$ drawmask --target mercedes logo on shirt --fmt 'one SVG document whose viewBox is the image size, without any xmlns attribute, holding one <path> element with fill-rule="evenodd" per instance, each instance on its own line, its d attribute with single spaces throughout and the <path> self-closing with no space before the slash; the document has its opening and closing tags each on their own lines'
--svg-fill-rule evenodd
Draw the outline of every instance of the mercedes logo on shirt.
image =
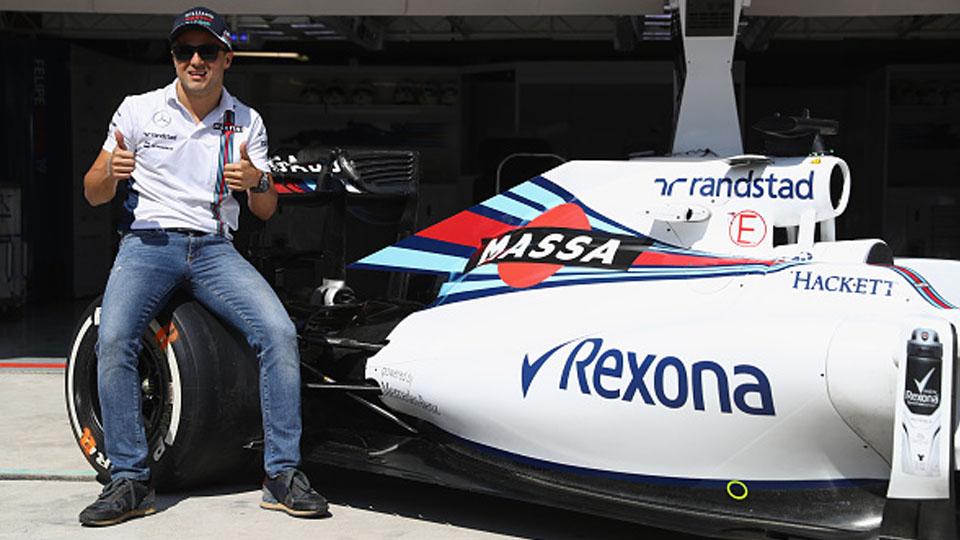
<svg viewBox="0 0 960 540">
<path fill-rule="evenodd" d="M 152 118 L 153 122 L 157 125 L 161 127 L 167 127 L 171 122 L 171 116 L 165 111 L 161 110 L 154 113 Z"/>
</svg>

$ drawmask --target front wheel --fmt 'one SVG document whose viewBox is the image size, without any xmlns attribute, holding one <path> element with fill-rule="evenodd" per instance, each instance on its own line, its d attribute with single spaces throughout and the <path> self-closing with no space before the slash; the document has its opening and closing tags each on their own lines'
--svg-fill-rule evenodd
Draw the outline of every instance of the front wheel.
<svg viewBox="0 0 960 540">
<path fill-rule="evenodd" d="M 258 361 L 253 351 L 239 334 L 228 329 L 196 302 L 184 297 L 175 297 L 149 324 L 141 340 L 142 348 L 138 358 L 143 423 L 149 447 L 148 463 L 153 484 L 160 490 L 195 486 L 219 481 L 244 479 L 260 468 L 258 454 L 243 447 L 262 436 L 258 391 Z M 100 298 L 87 307 L 76 330 L 66 368 L 66 399 L 71 427 L 80 448 L 101 482 L 108 482 L 111 464 L 105 453 L 97 383 L 96 343 L 99 328 Z"/>
</svg>

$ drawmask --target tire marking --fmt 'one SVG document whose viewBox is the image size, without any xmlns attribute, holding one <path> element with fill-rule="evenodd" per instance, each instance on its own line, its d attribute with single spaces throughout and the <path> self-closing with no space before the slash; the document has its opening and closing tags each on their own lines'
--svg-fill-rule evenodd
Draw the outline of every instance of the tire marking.
<svg viewBox="0 0 960 540">
<path fill-rule="evenodd" d="M 180 337 L 177 329 L 172 320 L 167 327 L 159 327 L 155 332 L 155 338 L 162 351 L 168 348 L 167 347 L 173 343 Z"/>
<path fill-rule="evenodd" d="M 75 436 L 79 438 L 82 432 L 77 415 L 74 400 L 74 374 L 76 363 L 76 359 L 79 347 L 90 326 L 95 323 L 94 319 L 99 317 L 88 317 L 84 322 L 77 335 L 77 339 L 74 341 L 70 356 L 67 363 L 67 371 L 66 375 L 67 385 L 67 402 L 71 425 Z M 99 313 L 99 306 L 94 313 L 95 316 Z"/>
<path fill-rule="evenodd" d="M 87 455 L 92 455 L 96 450 L 96 442 L 89 428 L 84 426 L 82 435 L 79 440 L 79 444 Z"/>
<path fill-rule="evenodd" d="M 170 381 L 167 388 L 170 397 L 168 401 L 172 406 L 169 425 L 162 439 L 160 444 L 172 445 L 176 439 L 182 406 L 181 386 L 178 362 L 172 345 L 179 339 L 179 332 L 173 320 L 164 329 L 155 319 L 150 322 L 149 328 L 153 333 L 165 355 L 170 376 Z M 163 449 L 159 451 L 158 455 L 162 455 Z M 154 453 L 158 452 L 155 448 Z"/>
<path fill-rule="evenodd" d="M 88 455 L 97 454 L 96 462 L 102 467 L 109 469 L 110 465 L 109 459 L 96 449 L 95 441 L 89 429 L 81 427 L 78 418 L 75 403 L 73 398 L 75 389 L 75 369 L 80 345 L 91 326 L 99 326 L 99 317 L 101 309 L 99 305 L 94 311 L 93 315 L 88 317 L 82 324 L 72 347 L 70 355 L 66 364 L 67 394 L 66 398 L 71 426 L 76 437 L 83 451 Z M 182 407 L 182 397 L 180 393 L 180 378 L 178 362 L 172 344 L 180 337 L 175 325 L 171 322 L 168 327 L 173 331 L 166 334 L 165 354 L 171 379 L 168 389 L 171 397 L 172 407 L 170 424 L 162 440 L 168 445 L 172 445 L 176 439 Z M 154 318 L 149 327 L 155 334 L 162 329 Z M 85 436 L 89 439 L 86 444 L 93 440 L 92 452 L 84 442 Z"/>
</svg>

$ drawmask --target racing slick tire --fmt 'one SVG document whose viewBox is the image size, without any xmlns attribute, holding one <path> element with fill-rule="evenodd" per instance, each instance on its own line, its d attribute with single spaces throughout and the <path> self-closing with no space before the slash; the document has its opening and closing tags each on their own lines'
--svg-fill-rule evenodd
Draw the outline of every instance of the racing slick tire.
<svg viewBox="0 0 960 540">
<path fill-rule="evenodd" d="M 149 324 L 141 339 L 142 349 L 139 355 L 142 414 L 149 448 L 148 463 L 151 470 L 151 482 L 159 490 L 179 489 L 222 481 L 253 480 L 260 470 L 260 454 L 243 447 L 262 437 L 258 387 L 258 359 L 239 333 L 229 330 L 198 303 L 183 295 L 176 295 Z M 71 428 L 82 453 L 96 472 L 98 481 L 109 482 L 110 461 L 105 454 L 98 393 L 96 345 L 98 332 L 101 297 L 86 309 L 75 331 L 66 367 L 65 394 Z"/>
</svg>

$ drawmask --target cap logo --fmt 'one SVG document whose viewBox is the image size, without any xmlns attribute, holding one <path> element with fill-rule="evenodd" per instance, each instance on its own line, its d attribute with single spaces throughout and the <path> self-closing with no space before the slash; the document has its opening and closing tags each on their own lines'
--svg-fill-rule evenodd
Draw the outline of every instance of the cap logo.
<svg viewBox="0 0 960 540">
<path fill-rule="evenodd" d="M 206 8 L 198 7 L 185 12 L 176 18 L 173 28 L 170 34 L 171 40 L 187 28 L 191 27 L 197 27 L 208 31 L 215 37 L 226 45 L 227 49 L 231 49 L 231 41 L 229 28 L 225 21 L 216 13 Z"/>
<path fill-rule="evenodd" d="M 213 22 L 213 18 L 207 14 L 203 13 L 204 14 L 188 15 L 185 19 L 185 24 L 200 24 L 206 26 L 210 26 Z"/>
</svg>

